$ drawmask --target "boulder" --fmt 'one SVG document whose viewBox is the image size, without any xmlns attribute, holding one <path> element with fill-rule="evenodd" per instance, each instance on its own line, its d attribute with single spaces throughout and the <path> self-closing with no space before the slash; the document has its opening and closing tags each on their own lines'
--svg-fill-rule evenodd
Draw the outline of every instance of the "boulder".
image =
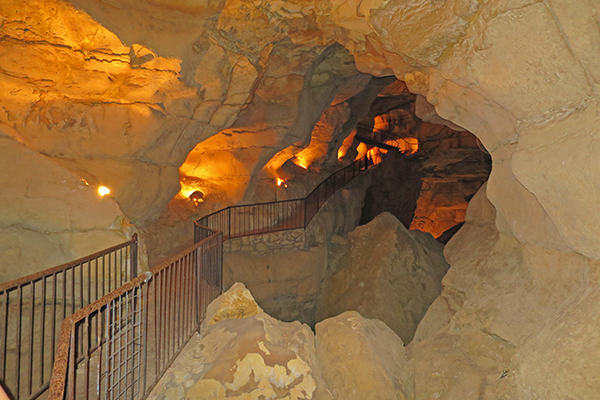
<svg viewBox="0 0 600 400">
<path fill-rule="evenodd" d="M 197 356 L 202 359 L 203 365 L 195 383 L 187 385 L 185 399 L 221 399 L 230 398 L 251 400 L 260 398 L 297 400 L 304 399 L 332 399 L 330 394 L 321 376 L 316 354 L 313 333 L 309 327 L 299 322 L 287 323 L 276 320 L 263 312 L 243 284 L 237 283 L 208 307 Z"/>
<path fill-rule="evenodd" d="M 409 232 L 396 217 L 388 213 L 382 213 L 368 224 L 359 227 L 349 234 L 350 246 L 341 248 L 348 252 L 336 261 L 335 270 L 323 280 L 317 315 L 317 322 L 353 309 L 368 318 L 377 318 L 385 323 L 407 343 L 411 341 L 418 324 L 430 305 L 441 292 L 441 281 L 448 268 L 442 253 L 443 246 L 434 240 L 430 234 L 416 231 Z"/>
<path fill-rule="evenodd" d="M 336 317 L 325 320 L 316 325 L 316 336 L 317 354 L 322 371 L 322 375 L 334 398 L 342 400 L 398 400 L 411 399 L 413 395 L 412 378 L 405 357 L 405 349 L 402 341 L 389 327 L 379 320 L 363 318 L 360 314 L 354 311 L 348 311 Z"/>
<path fill-rule="evenodd" d="M 202 330 L 206 330 L 206 328 L 217 323 L 222 320 L 229 319 L 239 319 L 253 316 L 263 311 L 258 305 L 243 283 L 235 283 L 230 289 L 212 302 L 207 308 L 202 327 Z"/>
</svg>

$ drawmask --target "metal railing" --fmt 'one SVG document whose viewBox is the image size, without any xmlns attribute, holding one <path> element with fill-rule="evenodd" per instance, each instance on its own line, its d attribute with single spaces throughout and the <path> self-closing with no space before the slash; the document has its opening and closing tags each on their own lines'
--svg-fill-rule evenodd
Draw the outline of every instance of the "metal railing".
<svg viewBox="0 0 600 400">
<path fill-rule="evenodd" d="M 202 231 L 204 238 L 193 246 L 121 286 L 107 295 L 88 305 L 65 319 L 61 328 L 49 393 L 49 400 L 78 399 L 141 399 L 147 396 L 193 334 L 199 329 L 209 303 L 220 294 L 222 286 L 222 233 L 203 226 Z"/>
<path fill-rule="evenodd" d="M 133 235 L 132 240 L 65 264 L 5 283 L 0 285 L 0 382 L 12 399 L 36 399 L 48 389 L 61 322 L 70 315 L 92 303 L 119 287 L 137 275 L 137 235 Z"/>
<path fill-rule="evenodd" d="M 322 206 L 331 196 L 364 171 L 374 164 L 373 160 L 363 157 L 331 175 L 317 186 L 306 198 L 248 205 L 241 205 L 231 206 L 208 215 L 196 221 L 194 234 L 196 242 L 203 239 L 203 226 L 223 232 L 223 240 L 247 236 L 294 229 L 306 228 Z"/>
</svg>

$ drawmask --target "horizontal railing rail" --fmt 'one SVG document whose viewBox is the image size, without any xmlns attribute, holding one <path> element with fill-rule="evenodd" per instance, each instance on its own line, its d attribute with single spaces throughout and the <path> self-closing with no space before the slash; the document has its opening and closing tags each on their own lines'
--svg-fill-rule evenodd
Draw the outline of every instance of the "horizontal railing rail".
<svg viewBox="0 0 600 400">
<path fill-rule="evenodd" d="M 92 303 L 119 287 L 137 275 L 137 234 L 131 240 L 68 263 L 29 275 L 0 285 L 0 383 L 12 399 L 17 400 L 23 399 L 32 400 L 46 392 L 49 386 L 59 332 L 62 321 L 70 315 Z"/>
<path fill-rule="evenodd" d="M 223 236 L 221 232 L 205 227 L 199 229 L 206 237 L 186 250 L 137 277 L 65 319 L 60 334 L 49 393 L 49 400 L 78 399 L 103 399 L 107 400 L 128 399 L 142 399 L 147 396 L 195 332 L 199 331 L 208 304 L 222 292 L 222 254 Z"/>
<path fill-rule="evenodd" d="M 355 161 L 344 168 L 335 172 L 317 186 L 306 198 L 256 204 L 231 206 L 208 215 L 195 222 L 195 242 L 203 239 L 202 227 L 209 227 L 223 232 L 223 240 L 294 229 L 306 228 L 318 211 L 330 197 L 360 174 L 374 164 L 372 159 L 364 157 Z"/>
</svg>

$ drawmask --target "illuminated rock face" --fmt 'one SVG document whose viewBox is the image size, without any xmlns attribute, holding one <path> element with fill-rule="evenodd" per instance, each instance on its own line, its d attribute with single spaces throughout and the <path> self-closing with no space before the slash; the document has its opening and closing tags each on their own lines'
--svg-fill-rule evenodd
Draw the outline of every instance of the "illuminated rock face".
<svg viewBox="0 0 600 400">
<path fill-rule="evenodd" d="M 397 80 L 384 88 L 372 103 L 368 114 L 360 123 L 391 133 L 395 136 L 413 140 L 418 144 L 415 157 L 397 157 L 389 153 L 382 164 L 373 174 L 373 184 L 367 194 L 366 204 L 361 219 L 361 224 L 366 223 L 384 211 L 392 213 L 408 228 L 430 233 L 437 238 L 447 230 L 463 222 L 468 201 L 488 178 L 491 164 L 489 156 L 480 149 L 476 137 L 437 115 L 434 108 L 422 97 L 410 93 L 404 82 Z M 423 102 L 430 106 L 424 106 Z"/>
<path fill-rule="evenodd" d="M 409 2 L 373 2 L 356 7 L 346 2 L 336 8 L 347 36 L 344 44 L 367 61 L 357 67 L 367 73 L 370 65 L 385 64 L 407 83 L 411 91 L 425 96 L 436 108 L 438 114 L 475 134 L 492 154 L 495 163 L 502 163 L 506 166 L 496 179 L 492 171 L 488 193 L 497 210 L 502 231 L 518 238 L 520 242 L 573 250 L 594 258 L 599 257 L 596 240 L 599 223 L 593 218 L 584 218 L 599 202 L 594 190 L 594 166 L 585 163 L 594 148 L 591 143 L 596 127 L 598 99 L 595 89 L 597 77 L 588 71 L 597 71 L 600 60 L 593 49 L 599 38 L 597 32 L 584 28 L 593 24 L 589 11 L 597 8 L 589 2 L 572 8 L 561 2 L 546 4 L 523 2 L 517 7 L 511 2 L 498 1 L 482 3 L 466 0 L 439 3 Z M 525 219 L 515 219 L 515 215 L 533 215 L 544 234 L 532 233 Z M 516 203 L 502 193 L 523 193 L 523 188 L 534 196 L 528 200 Z M 441 24 L 431 24 L 437 15 L 446 15 Z M 380 73 L 382 68 L 372 68 L 372 73 Z M 568 180 L 564 174 L 567 169 L 570 175 Z M 565 140 L 556 145 L 558 137 Z M 534 25 L 544 28 L 531 30 Z M 368 46 L 372 40 L 379 44 Z"/>
<path fill-rule="evenodd" d="M 75 3 L 103 22 L 115 13 L 111 27 L 120 37 L 62 1 L 39 0 L 31 3 L 3 2 L 3 84 L 1 121 L 15 130 L 10 134 L 91 182 L 108 181 L 124 213 L 136 224 L 157 218 L 177 190 L 177 171 L 192 148 L 210 136 L 212 140 L 199 148 L 204 160 L 219 160 L 221 148 L 239 148 L 241 153 L 230 166 L 244 174 L 237 186 L 207 209 L 231 199 L 257 199 L 255 187 L 263 169 L 275 154 L 293 145 L 300 149 L 308 145 L 311 128 L 331 101 L 336 92 L 329 85 L 345 74 L 339 67 L 310 70 L 321 63 L 323 51 L 336 40 L 352 52 L 360 71 L 377 76 L 395 74 L 435 106 L 439 115 L 476 134 L 504 169 L 489 185 L 490 198 L 497 207 L 502 231 L 516 236 L 522 242 L 539 243 L 596 257 L 599 222 L 589 217 L 597 202 L 592 161 L 597 102 L 594 89 L 598 59 L 590 49 L 597 40 L 588 9 L 595 9 L 592 4 L 568 8 L 561 1 L 548 4 L 496 1 L 483 4 L 470 0 L 439 2 L 353 2 L 349 1 L 284 3 L 237 1 L 151 3 L 146 7 L 123 0 L 104 8 L 93 2 Z M 513 215 L 536 215 L 545 230 L 542 235 L 531 232 Z M 181 36 L 171 36 L 171 29 L 155 21 L 159 14 L 172 24 L 188 20 L 186 13 L 195 17 L 181 28 Z M 517 206 L 501 194 L 506 187 L 518 196 L 534 196 Z M 122 24 L 126 10 L 134 16 L 132 24 Z M 214 136 L 233 125 L 242 131 L 228 132 Z M 208 185 L 220 178 L 207 172 Z M 324 101 L 308 112 L 304 105 Z M 561 173 L 571 164 L 569 179 Z M 153 51 L 134 44 L 138 39 Z M 265 150 L 251 151 L 256 142 Z M 566 206 L 563 197 L 576 202 Z M 544 29 L 529 31 L 534 24 Z"/>
</svg>

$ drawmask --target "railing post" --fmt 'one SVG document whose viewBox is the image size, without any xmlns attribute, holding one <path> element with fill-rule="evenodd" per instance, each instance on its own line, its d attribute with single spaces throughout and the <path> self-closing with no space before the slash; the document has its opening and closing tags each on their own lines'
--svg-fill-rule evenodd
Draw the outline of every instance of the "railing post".
<svg viewBox="0 0 600 400">
<path fill-rule="evenodd" d="M 307 210 L 308 196 L 307 198 L 303 199 L 304 217 L 304 228 L 308 227 L 307 226 Z"/>
<path fill-rule="evenodd" d="M 148 330 L 149 330 L 148 323 L 148 316 L 150 304 L 149 302 L 150 282 L 153 275 L 151 271 L 146 272 L 147 279 L 142 289 L 142 294 L 144 297 L 140 303 L 143 304 L 145 308 L 143 314 L 143 344 L 142 362 L 143 374 L 142 389 L 141 393 L 144 394 L 146 393 L 147 383 L 147 373 L 148 369 L 147 366 Z M 155 334 L 155 341 L 156 339 L 156 332 Z"/>
<path fill-rule="evenodd" d="M 135 232 L 132 238 L 133 242 L 131 246 L 130 257 L 130 275 L 131 273 L 130 279 L 137 277 L 138 273 L 138 234 L 136 233 Z"/>
<path fill-rule="evenodd" d="M 230 238 L 232 237 L 231 232 L 231 207 L 229 207 L 228 212 L 228 230 L 227 237 Z"/>
</svg>

